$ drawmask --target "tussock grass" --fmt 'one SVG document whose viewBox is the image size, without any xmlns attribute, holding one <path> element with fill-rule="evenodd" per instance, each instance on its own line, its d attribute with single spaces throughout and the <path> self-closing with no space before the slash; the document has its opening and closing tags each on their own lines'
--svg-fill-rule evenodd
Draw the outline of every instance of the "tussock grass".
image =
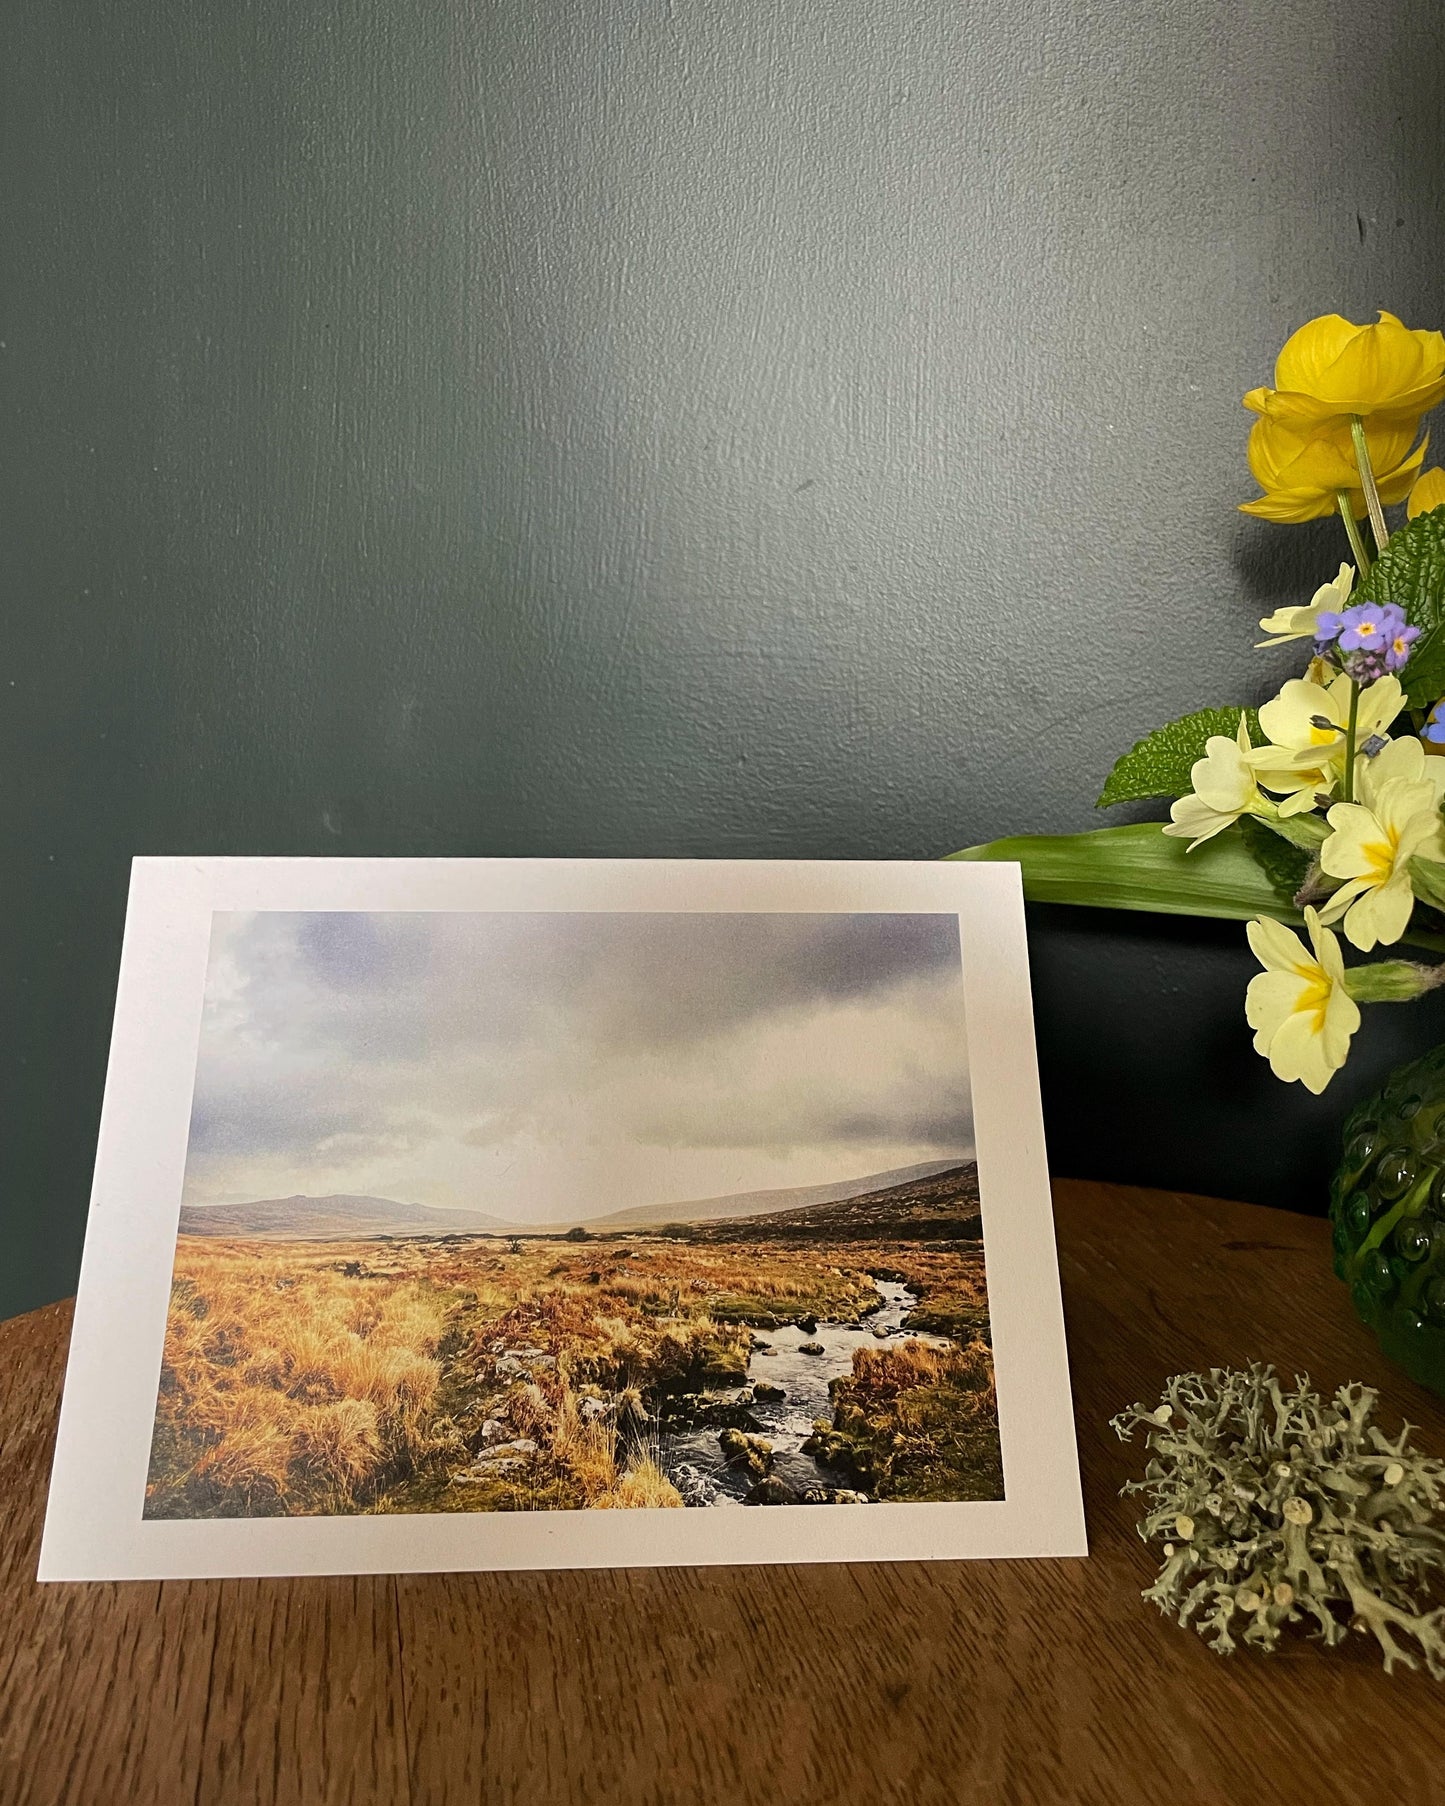
<svg viewBox="0 0 1445 1806">
<path fill-rule="evenodd" d="M 357 1282 L 319 1265 L 298 1265 L 293 1250 L 188 1240 L 181 1244 L 168 1321 L 147 1500 L 149 1516 L 245 1515 L 324 1511 L 353 1500 L 360 1485 L 391 1464 L 410 1462 L 427 1446 L 427 1416 L 442 1374 L 436 1351 L 447 1316 L 446 1304 L 406 1279 L 383 1281 L 360 1293 Z"/>
<path fill-rule="evenodd" d="M 674 1508 L 682 1503 L 663 1473 L 646 1426 L 661 1394 L 745 1377 L 751 1325 L 828 1317 L 858 1320 L 878 1303 L 870 1272 L 899 1273 L 943 1325 L 987 1324 L 982 1259 L 973 1248 L 771 1242 L 698 1244 L 643 1235 L 574 1245 L 523 1240 L 517 1253 L 499 1241 L 276 1243 L 179 1238 L 145 1510 L 149 1516 L 239 1516 L 383 1511 Z M 879 1421 L 879 1434 L 931 1439 L 928 1396 L 958 1397 L 983 1420 L 993 1384 L 986 1344 L 975 1353 L 861 1349 L 849 1384 Z M 489 1471 L 485 1449 L 505 1438 L 536 1443 L 521 1462 Z"/>
<path fill-rule="evenodd" d="M 834 1425 L 870 1477 L 880 1499 L 1001 1499 L 1003 1484 L 992 1351 L 982 1336 L 965 1344 L 936 1349 L 914 1339 L 888 1348 L 860 1348 L 854 1352 L 851 1374 L 833 1383 Z"/>
<path fill-rule="evenodd" d="M 634 1509 L 683 1508 L 683 1499 L 652 1457 L 643 1457 L 623 1474 L 612 1489 L 591 1501 L 599 1509 Z"/>
</svg>

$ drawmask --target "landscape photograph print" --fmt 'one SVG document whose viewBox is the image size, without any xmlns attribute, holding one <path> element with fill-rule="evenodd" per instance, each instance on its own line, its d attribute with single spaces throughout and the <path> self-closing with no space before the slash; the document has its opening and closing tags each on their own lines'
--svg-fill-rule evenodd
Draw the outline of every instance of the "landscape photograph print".
<svg viewBox="0 0 1445 1806">
<path fill-rule="evenodd" d="M 152 1520 L 777 1506 L 884 1507 L 891 1503 L 1000 1501 L 1004 1495 L 973 1127 L 959 917 L 944 913 L 259 911 L 213 915 L 184 1179 L 143 1511 Z"/>
</svg>

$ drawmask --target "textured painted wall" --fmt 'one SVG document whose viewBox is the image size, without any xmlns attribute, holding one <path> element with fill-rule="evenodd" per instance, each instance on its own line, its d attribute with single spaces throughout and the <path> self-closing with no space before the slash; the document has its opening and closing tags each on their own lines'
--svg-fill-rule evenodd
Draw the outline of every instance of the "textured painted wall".
<svg viewBox="0 0 1445 1806">
<path fill-rule="evenodd" d="M 1272 670 L 1249 652 L 1256 616 L 1334 568 L 1334 531 L 1270 529 L 1243 519 L 1243 388 L 1263 378 L 1284 331 L 1320 310 L 1442 316 L 1441 48 L 1432 0 L 1002 0 L 996 5 L 737 0 L 257 0 L 220 8 L 59 0 L 12 10 L 3 67 L 3 845 L 3 1311 L 67 1291 L 78 1255 L 130 854 L 142 852 L 929 856 L 1006 830 L 1083 828 L 1110 758 L 1145 727 L 1199 702 L 1257 696 Z M 1246 961 L 1237 931 L 1047 913 L 1036 924 L 1041 1031 L 1056 1166 L 1308 1203 L 1316 1174 L 1300 1139 L 1394 1054 L 1445 1032 L 1441 1010 L 1371 1025 L 1354 1078 L 1263 1149 L 1260 1112 L 1285 1095 L 1262 1082 L 1238 1021 Z"/>
</svg>

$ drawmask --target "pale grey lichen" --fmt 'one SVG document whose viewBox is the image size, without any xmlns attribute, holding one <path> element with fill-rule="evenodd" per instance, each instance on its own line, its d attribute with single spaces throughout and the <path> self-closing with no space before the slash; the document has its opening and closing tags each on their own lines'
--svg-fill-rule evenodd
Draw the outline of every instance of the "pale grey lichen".
<svg viewBox="0 0 1445 1806">
<path fill-rule="evenodd" d="M 1127 1482 L 1122 1492 L 1149 1494 L 1149 1508 L 1139 1524 L 1141 1538 L 1162 1544 L 1163 1567 L 1143 1596 L 1200 1633 L 1222 1655 L 1242 1643 L 1273 1652 L 1286 1626 L 1301 1626 L 1333 1646 L 1352 1628 L 1374 1633 L 1388 1672 L 1396 1662 L 1417 1668 L 1418 1656 L 1396 1638 L 1410 1638 L 1432 1677 L 1445 1679 L 1445 1606 L 1426 1610 L 1428 1590 L 1445 1568 L 1445 1526 L 1440 1515 L 1445 1486 L 1445 1463 L 1410 1449 L 1408 1424 L 1393 1441 L 1370 1421 L 1378 1394 L 1358 1384 L 1342 1387 L 1326 1402 L 1301 1377 L 1287 1390 L 1269 1365 L 1173 1376 L 1155 1408 L 1136 1404 L 1111 1420 L 1122 1441 L 1143 1430 L 1150 1456 L 1143 1479 Z"/>
</svg>

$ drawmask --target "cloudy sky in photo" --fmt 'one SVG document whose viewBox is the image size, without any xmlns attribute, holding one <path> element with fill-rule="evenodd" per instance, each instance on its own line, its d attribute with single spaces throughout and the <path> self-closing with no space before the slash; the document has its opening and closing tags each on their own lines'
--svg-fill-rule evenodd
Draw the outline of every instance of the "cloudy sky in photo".
<svg viewBox="0 0 1445 1806">
<path fill-rule="evenodd" d="M 973 1152 L 957 919 L 950 915 L 266 913 L 215 916 L 184 1193 L 188 1204 L 345 1193 L 483 1211 L 519 1223 L 576 1220 L 624 1208 L 841 1179 Z"/>
</svg>

